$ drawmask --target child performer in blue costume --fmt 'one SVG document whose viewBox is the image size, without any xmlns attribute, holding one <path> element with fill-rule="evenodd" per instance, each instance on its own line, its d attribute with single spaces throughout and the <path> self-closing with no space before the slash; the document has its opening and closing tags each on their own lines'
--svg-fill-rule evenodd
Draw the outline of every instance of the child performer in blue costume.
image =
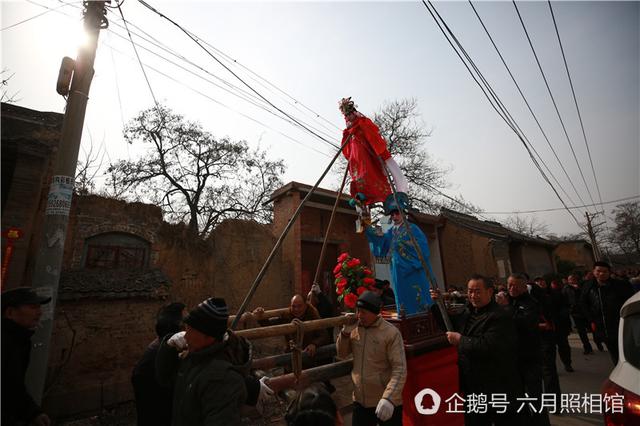
<svg viewBox="0 0 640 426">
<path fill-rule="evenodd" d="M 391 196 L 385 202 L 385 213 L 390 215 L 394 226 L 381 236 L 370 225 L 366 230 L 366 236 L 370 243 L 373 254 L 377 257 L 386 257 L 391 250 L 391 280 L 396 299 L 398 314 L 403 311 L 406 316 L 427 311 L 432 303 L 429 291 L 429 283 L 416 249 L 411 242 L 411 238 L 400 214 L 399 208 Z M 430 276 L 436 279 L 429 260 L 430 252 L 427 239 L 423 232 L 416 224 L 408 223 L 412 233 L 421 251 L 428 268 Z M 400 205 L 404 200 L 400 199 Z"/>
</svg>

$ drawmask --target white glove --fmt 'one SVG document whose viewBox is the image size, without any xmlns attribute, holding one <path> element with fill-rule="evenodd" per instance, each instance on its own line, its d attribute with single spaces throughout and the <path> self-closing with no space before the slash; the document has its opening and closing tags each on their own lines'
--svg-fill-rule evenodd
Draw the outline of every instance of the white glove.
<svg viewBox="0 0 640 426">
<path fill-rule="evenodd" d="M 269 380 L 269 377 L 265 376 L 259 380 L 260 383 L 259 400 L 261 400 L 265 399 L 274 395 L 274 391 L 265 383 Z"/>
<path fill-rule="evenodd" d="M 313 284 L 311 288 L 311 292 L 315 293 L 316 294 L 322 293 L 322 291 L 320 287 L 316 284 Z"/>
<path fill-rule="evenodd" d="M 389 400 L 383 398 L 379 400 L 379 401 L 375 411 L 376 416 L 383 422 L 384 422 L 392 418 L 395 407 Z"/>
<path fill-rule="evenodd" d="M 342 327 L 341 332 L 345 334 L 350 334 L 352 330 L 354 330 L 358 325 L 358 321 L 356 315 L 349 313 L 350 314 L 345 314 L 345 317 L 349 319 L 348 320 Z"/>
<path fill-rule="evenodd" d="M 187 349 L 187 343 L 184 337 L 186 333 L 185 331 L 184 331 L 173 334 L 167 341 L 168 345 L 177 349 L 180 351 Z"/>
</svg>

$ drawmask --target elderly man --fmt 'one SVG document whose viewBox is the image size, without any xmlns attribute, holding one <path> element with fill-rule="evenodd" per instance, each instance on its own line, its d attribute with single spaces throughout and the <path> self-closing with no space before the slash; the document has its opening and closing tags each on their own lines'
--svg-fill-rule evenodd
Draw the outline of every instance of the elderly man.
<svg viewBox="0 0 640 426">
<path fill-rule="evenodd" d="M 594 279 L 585 283 L 580 296 L 580 303 L 590 325 L 597 337 L 605 343 L 615 366 L 617 364 L 619 355 L 618 348 L 618 340 L 619 312 L 625 301 L 635 293 L 629 282 L 611 279 L 611 267 L 605 262 L 595 262 L 593 271 Z"/>
<path fill-rule="evenodd" d="M 290 304 L 289 310 L 286 314 L 279 318 L 272 318 L 267 320 L 259 321 L 261 325 L 274 325 L 292 322 L 295 319 L 302 321 L 316 320 L 321 318 L 316 308 L 305 300 L 302 295 L 297 294 L 292 297 Z M 304 334 L 302 345 L 303 351 L 312 357 L 316 354 L 317 348 L 325 344 L 329 343 L 328 333 L 322 330 L 316 330 Z M 285 335 L 286 345 L 286 350 L 290 350 L 289 345 L 289 341 L 295 341 L 295 335 Z M 264 308 L 258 307 L 252 313 L 259 317 L 264 313 Z"/>
<path fill-rule="evenodd" d="M 540 334 L 538 326 L 540 317 L 540 307 L 527 290 L 526 279 L 523 275 L 515 273 L 508 277 L 507 283 L 508 295 L 496 294 L 496 302 L 504 307 L 512 318 L 516 328 L 517 338 L 517 369 L 524 388 L 528 396 L 534 398 L 540 403 L 543 389 L 542 362 L 542 356 Z M 535 425 L 545 426 L 550 424 L 547 410 L 542 410 L 537 413 L 532 412 L 528 413 L 531 418 L 530 424 Z"/>
<path fill-rule="evenodd" d="M 493 288 L 482 275 L 473 275 L 467 284 L 469 304 L 463 312 L 451 317 L 456 332 L 446 332 L 447 340 L 458 349 L 458 356 L 460 388 L 465 395 L 506 395 L 509 401 L 509 405 L 505 413 L 499 413 L 495 406 L 489 406 L 486 413 L 473 412 L 469 409 L 465 410 L 465 425 L 502 425 L 509 426 L 521 424 L 523 420 L 516 412 L 516 398 L 522 394 L 522 385 L 516 368 L 517 352 L 517 338 L 515 326 L 509 314 L 494 301 Z M 431 296 L 435 299 L 440 297 L 439 290 L 431 289 Z M 438 320 L 440 315 L 439 309 L 435 303 L 432 308 Z"/>
<path fill-rule="evenodd" d="M 52 298 L 39 296 L 34 290 L 28 287 L 19 287 L 2 293 L 1 299 L 2 319 L 2 409 L 2 426 L 24 425 L 47 426 L 51 424 L 49 417 L 44 413 L 28 392 L 24 383 L 26 371 L 29 363 L 32 344 L 31 339 L 42 315 L 41 305 L 49 303 Z"/>
<path fill-rule="evenodd" d="M 382 304 L 380 297 L 369 291 L 365 291 L 357 300 L 357 322 L 343 326 L 336 343 L 338 356 L 343 359 L 353 354 L 353 369 L 351 375 L 354 387 L 354 407 L 352 421 L 353 426 L 380 426 L 402 425 L 402 393 L 407 373 L 406 362 L 402 337 L 398 329 L 386 321 L 379 315 Z"/>
<path fill-rule="evenodd" d="M 174 385 L 172 426 L 232 425 L 241 424 L 240 412 L 248 396 L 246 380 L 251 362 L 250 346 L 248 342 L 231 335 L 224 339 L 228 318 L 227 305 L 223 299 L 211 298 L 204 301 L 191 311 L 184 320 L 186 331 L 166 336 L 161 343 L 156 359 L 156 374 L 159 384 L 166 386 Z"/>
</svg>

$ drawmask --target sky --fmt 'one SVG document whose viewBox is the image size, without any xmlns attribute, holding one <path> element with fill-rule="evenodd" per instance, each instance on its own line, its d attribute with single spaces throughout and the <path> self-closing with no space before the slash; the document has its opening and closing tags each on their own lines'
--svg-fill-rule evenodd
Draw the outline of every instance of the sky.
<svg viewBox="0 0 640 426">
<path fill-rule="evenodd" d="M 447 195 L 459 195 L 490 213 L 561 208 L 561 203 L 533 165 L 520 141 L 490 106 L 421 2 L 293 2 L 149 1 L 151 5 L 197 36 L 202 42 L 235 60 L 228 66 L 274 104 L 326 133 L 337 144 L 344 124 L 336 105 L 340 98 L 351 95 L 363 113 L 370 116 L 387 101 L 416 98 L 422 124 L 432 131 L 425 147 L 437 165 L 449 170 Z M 600 201 L 547 1 L 517 3 L 552 92 L 587 184 L 583 180 L 512 2 L 473 2 L 576 188 L 575 193 L 467 1 L 433 3 L 570 197 L 559 192 L 569 206 Z M 640 4 L 636 2 L 561 2 L 552 2 L 603 202 L 640 195 Z M 133 0 L 126 0 L 120 7 L 132 31 L 155 98 L 191 120 L 198 121 L 215 136 L 246 140 L 251 146 L 267 150 L 272 158 L 283 158 L 288 168 L 283 180 L 313 184 L 325 168 L 336 149 L 308 133 L 218 87 L 248 89 L 176 27 Z M 3 77 L 13 74 L 5 89 L 16 96 L 18 105 L 44 111 L 64 112 L 65 101 L 54 90 L 62 56 L 75 56 L 82 38 L 80 1 L 32 0 L 0 2 Z M 82 144 L 83 150 L 105 151 L 105 163 L 141 156 L 141 148 L 127 144 L 122 137 L 123 124 L 154 103 L 117 9 L 108 9 L 109 29 L 101 31 Z M 567 211 L 535 213 L 557 235 L 579 232 L 579 227 Z M 138 36 L 151 37 L 183 58 L 178 58 L 149 44 Z M 335 188 L 338 174 L 332 174 L 322 186 Z M 584 219 L 585 208 L 572 210 L 579 220 Z M 610 225 L 613 203 L 604 206 Z M 149 52 L 146 48 L 172 60 L 177 66 Z M 509 215 L 486 215 L 502 221 Z"/>
</svg>

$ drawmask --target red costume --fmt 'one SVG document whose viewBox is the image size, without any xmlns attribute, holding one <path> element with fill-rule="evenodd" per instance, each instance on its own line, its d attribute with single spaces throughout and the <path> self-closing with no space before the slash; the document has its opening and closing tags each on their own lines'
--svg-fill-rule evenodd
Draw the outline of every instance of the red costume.
<svg viewBox="0 0 640 426">
<path fill-rule="evenodd" d="M 350 192 L 351 196 L 355 197 L 357 193 L 362 193 L 367 198 L 362 202 L 367 205 L 377 202 L 382 202 L 392 193 L 386 174 L 378 157 L 385 161 L 391 157 L 387 149 L 385 140 L 381 137 L 378 127 L 368 118 L 357 112 L 357 116 L 343 132 L 342 144 L 346 143 L 348 136 L 352 137 L 342 152 L 348 161 L 348 166 L 351 177 Z"/>
</svg>

